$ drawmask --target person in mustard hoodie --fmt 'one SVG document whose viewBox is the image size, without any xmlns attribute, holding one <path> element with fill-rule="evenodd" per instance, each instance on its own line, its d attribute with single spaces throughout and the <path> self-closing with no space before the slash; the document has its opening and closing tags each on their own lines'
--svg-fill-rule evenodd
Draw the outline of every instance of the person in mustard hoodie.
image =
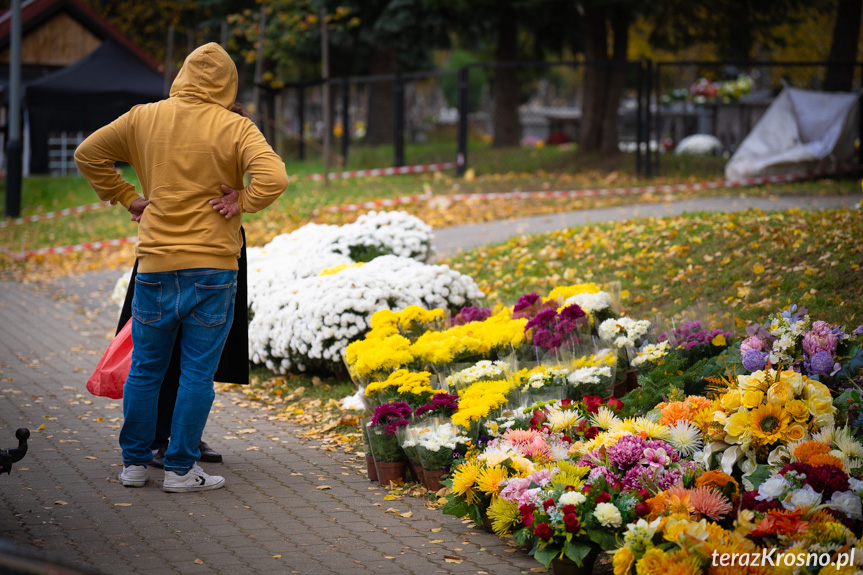
<svg viewBox="0 0 863 575">
<path fill-rule="evenodd" d="M 233 318 L 238 260 L 242 243 L 239 214 L 257 212 L 272 204 L 289 185 L 284 165 L 252 121 L 231 111 L 237 94 L 238 78 L 235 63 L 220 45 L 211 42 L 196 49 L 187 58 L 172 85 L 169 99 L 137 106 L 88 137 L 75 152 L 78 169 L 102 200 L 122 204 L 139 224 L 136 251 L 138 266 L 132 309 L 133 361 L 124 388 L 123 407 L 124 421 L 119 438 L 124 466 L 119 478 L 123 486 L 138 487 L 147 484 L 147 467 L 153 456 L 150 446 L 154 438 L 159 390 L 170 359 L 179 325 L 181 374 L 171 430 L 171 440 L 163 461 L 165 473 L 162 489 L 167 492 L 190 492 L 224 487 L 224 478 L 206 474 L 196 463 L 199 443 L 214 399 L 213 379 Z M 130 163 L 139 178 L 142 196 L 113 168 L 116 162 Z M 242 186 L 245 173 L 250 174 L 250 184 Z"/>
</svg>

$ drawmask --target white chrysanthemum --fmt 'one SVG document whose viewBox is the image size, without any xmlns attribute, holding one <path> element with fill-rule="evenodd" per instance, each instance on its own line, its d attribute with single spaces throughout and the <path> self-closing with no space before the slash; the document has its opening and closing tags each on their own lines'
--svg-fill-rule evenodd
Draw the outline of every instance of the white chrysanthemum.
<svg viewBox="0 0 863 575">
<path fill-rule="evenodd" d="M 575 491 L 569 491 L 564 493 L 559 497 L 558 504 L 559 507 L 562 507 L 566 505 L 578 505 L 586 501 L 586 497 L 581 492 Z"/>
<path fill-rule="evenodd" d="M 616 424 L 621 422 L 620 418 L 615 415 L 610 409 L 605 406 L 600 406 L 597 412 L 589 416 L 590 421 L 592 426 L 594 426 L 603 430 L 607 430 Z"/>
<path fill-rule="evenodd" d="M 128 288 L 131 276 L 131 269 L 128 273 L 118 278 L 111 295 L 110 300 L 122 308 Z"/>
<path fill-rule="evenodd" d="M 700 450 L 703 445 L 703 439 L 700 430 L 690 421 L 682 420 L 669 428 L 668 443 L 674 447 L 682 457 L 688 457 L 693 453 Z"/>
<path fill-rule="evenodd" d="M 612 304 L 611 295 L 604 291 L 600 291 L 595 293 L 580 293 L 572 296 L 565 300 L 563 307 L 573 304 L 577 304 L 582 310 L 588 313 L 593 314 L 610 308 Z"/>
<path fill-rule="evenodd" d="M 600 524 L 606 527 L 612 527 L 616 528 L 621 526 L 622 522 L 622 516 L 618 508 L 611 503 L 598 503 L 594 511 L 594 516 Z"/>
<path fill-rule="evenodd" d="M 843 453 L 847 458 L 863 458 L 863 444 L 855 440 L 847 426 L 834 431 L 833 442 L 835 447 Z"/>
</svg>

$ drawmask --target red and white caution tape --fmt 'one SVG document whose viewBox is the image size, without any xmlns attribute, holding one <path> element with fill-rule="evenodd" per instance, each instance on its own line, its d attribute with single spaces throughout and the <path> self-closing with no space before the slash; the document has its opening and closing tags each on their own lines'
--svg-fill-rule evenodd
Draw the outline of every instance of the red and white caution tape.
<svg viewBox="0 0 863 575">
<path fill-rule="evenodd" d="M 11 220 L 0 221 L 0 229 L 32 222 L 51 219 L 58 217 L 92 211 L 111 206 L 110 202 L 100 202 L 92 204 L 70 208 L 60 210 Z"/>
<path fill-rule="evenodd" d="M 89 250 L 94 250 L 109 247 L 136 243 L 137 236 L 133 236 L 125 238 L 100 241 L 66 246 L 46 248 L 21 252 L 14 252 L 0 246 L 0 251 L 13 259 L 22 260 L 31 257 L 45 255 L 58 254 Z"/>
<path fill-rule="evenodd" d="M 457 162 L 447 162 L 443 163 L 420 165 L 362 170 L 327 173 L 327 180 L 369 177 L 392 175 L 420 173 L 453 169 L 457 167 Z M 324 174 L 317 173 L 305 176 L 305 180 L 320 181 L 324 180 Z"/>
</svg>

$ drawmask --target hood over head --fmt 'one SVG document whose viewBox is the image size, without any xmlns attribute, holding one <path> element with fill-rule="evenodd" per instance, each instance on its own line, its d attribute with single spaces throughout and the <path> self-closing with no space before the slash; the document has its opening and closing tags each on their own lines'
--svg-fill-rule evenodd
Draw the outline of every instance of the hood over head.
<svg viewBox="0 0 863 575">
<path fill-rule="evenodd" d="M 216 104 L 227 109 L 231 108 L 236 98 L 238 86 L 238 74 L 235 64 L 228 54 L 219 44 L 212 42 L 199 47 L 189 54 L 173 83 L 170 92 L 170 97 L 191 98 Z"/>
</svg>

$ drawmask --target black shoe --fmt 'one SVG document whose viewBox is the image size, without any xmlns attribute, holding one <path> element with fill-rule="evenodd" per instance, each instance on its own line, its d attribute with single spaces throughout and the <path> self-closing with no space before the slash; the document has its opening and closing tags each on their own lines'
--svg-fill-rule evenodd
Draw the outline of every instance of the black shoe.
<svg viewBox="0 0 863 575">
<path fill-rule="evenodd" d="M 201 441 L 198 446 L 200 453 L 199 461 L 211 463 L 221 463 L 223 459 L 222 455 L 211 448 L 206 442 Z"/>
<path fill-rule="evenodd" d="M 155 468 L 164 469 L 164 459 L 166 451 L 166 448 L 161 448 L 153 451 L 153 458 L 149 465 Z"/>
</svg>

